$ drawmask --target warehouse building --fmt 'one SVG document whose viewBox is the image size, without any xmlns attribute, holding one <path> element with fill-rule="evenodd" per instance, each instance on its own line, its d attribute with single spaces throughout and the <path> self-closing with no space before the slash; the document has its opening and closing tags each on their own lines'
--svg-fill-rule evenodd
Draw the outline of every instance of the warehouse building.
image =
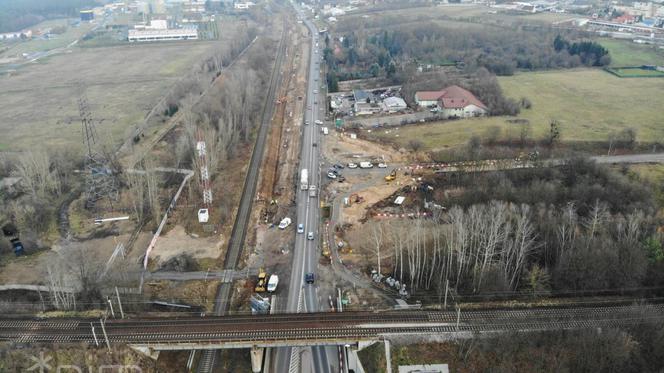
<svg viewBox="0 0 664 373">
<path fill-rule="evenodd" d="M 186 28 L 184 29 L 173 29 L 151 30 L 128 30 L 128 38 L 129 42 L 163 41 L 186 40 L 198 40 L 198 33 L 196 29 Z"/>
</svg>

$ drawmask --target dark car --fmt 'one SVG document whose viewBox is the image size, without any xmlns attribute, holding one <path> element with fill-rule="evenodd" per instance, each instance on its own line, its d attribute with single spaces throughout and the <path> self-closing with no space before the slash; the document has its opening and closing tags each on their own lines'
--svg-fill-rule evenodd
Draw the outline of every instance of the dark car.
<svg viewBox="0 0 664 373">
<path fill-rule="evenodd" d="M 335 168 L 340 169 L 344 169 L 344 166 L 342 164 L 338 163 L 334 165 Z"/>
<path fill-rule="evenodd" d="M 307 273 L 305 276 L 305 282 L 308 284 L 313 284 L 314 282 L 314 274 L 312 273 Z"/>
</svg>

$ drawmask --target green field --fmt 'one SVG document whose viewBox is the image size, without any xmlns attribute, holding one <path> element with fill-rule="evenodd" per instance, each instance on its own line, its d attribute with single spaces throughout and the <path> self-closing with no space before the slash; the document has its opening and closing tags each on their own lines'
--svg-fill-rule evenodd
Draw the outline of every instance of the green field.
<svg viewBox="0 0 664 373">
<path fill-rule="evenodd" d="M 656 141 L 664 138 L 664 126 L 662 112 L 664 105 L 664 79 L 622 79 L 598 69 L 577 69 L 522 73 L 508 77 L 498 77 L 506 96 L 517 99 L 525 96 L 533 102 L 533 109 L 525 110 L 516 117 L 495 117 L 468 119 L 402 127 L 397 130 L 377 131 L 373 135 L 406 146 L 411 139 L 418 139 L 424 142 L 426 149 L 433 150 L 465 144 L 472 135 L 482 136 L 490 126 L 502 127 L 503 137 L 519 137 L 521 125 L 509 123 L 508 120 L 525 119 L 531 123 L 534 138 L 542 138 L 547 133 L 551 119 L 561 122 L 562 141 L 607 141 L 609 133 L 631 127 L 636 129 L 638 141 Z"/>
<path fill-rule="evenodd" d="M 640 44 L 636 44 L 630 41 L 601 38 L 600 42 L 604 47 L 608 49 L 611 57 L 611 66 L 630 66 L 653 65 L 664 65 L 664 51 L 660 50 L 656 46 Z"/>
<path fill-rule="evenodd" d="M 657 70 L 644 69 L 637 67 L 613 67 L 605 70 L 617 76 L 625 78 L 636 77 L 664 77 L 664 72 Z"/>
</svg>

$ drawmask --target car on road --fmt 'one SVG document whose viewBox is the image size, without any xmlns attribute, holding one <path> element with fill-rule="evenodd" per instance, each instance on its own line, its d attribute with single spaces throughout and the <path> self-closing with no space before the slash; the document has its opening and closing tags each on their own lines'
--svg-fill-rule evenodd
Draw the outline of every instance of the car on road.
<svg viewBox="0 0 664 373">
<path fill-rule="evenodd" d="M 318 93 L 318 90 L 314 90 L 313 93 L 316 94 Z"/>
<path fill-rule="evenodd" d="M 337 175 L 331 172 L 328 172 L 327 175 L 328 178 L 332 179 L 336 179 L 337 177 Z"/>
<path fill-rule="evenodd" d="M 352 163 L 348 163 L 347 166 L 350 169 L 355 169 L 359 166 L 357 164 L 350 162 Z"/>
<path fill-rule="evenodd" d="M 304 123 L 305 125 L 309 125 L 309 121 L 305 121 Z"/>
<path fill-rule="evenodd" d="M 324 124 L 323 123 L 323 121 L 319 120 L 315 120 L 315 124 L 320 125 Z"/>
<path fill-rule="evenodd" d="M 317 147 L 317 143 L 315 142 L 313 142 L 312 146 L 315 147 Z"/>
<path fill-rule="evenodd" d="M 308 231 L 307 238 L 309 240 L 313 240 L 314 238 L 314 234 L 311 230 L 309 233 Z"/>
<path fill-rule="evenodd" d="M 304 233 L 304 226 L 301 222 L 299 225 L 298 223 L 297 229 L 297 233 L 302 234 L 300 233 Z"/>
<path fill-rule="evenodd" d="M 376 166 L 379 168 L 387 168 L 387 165 L 384 163 L 380 163 Z"/>
<path fill-rule="evenodd" d="M 308 284 L 313 284 L 315 279 L 315 278 L 313 273 L 307 273 L 305 276 L 305 282 Z"/>
</svg>

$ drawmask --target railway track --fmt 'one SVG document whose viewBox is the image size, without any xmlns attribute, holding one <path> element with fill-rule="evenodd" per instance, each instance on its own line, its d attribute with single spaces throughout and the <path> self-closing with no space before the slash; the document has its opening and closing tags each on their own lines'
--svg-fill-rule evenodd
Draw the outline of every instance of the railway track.
<svg viewBox="0 0 664 373">
<path fill-rule="evenodd" d="M 237 268 L 245 240 L 254 199 L 256 193 L 259 173 L 273 111 L 275 98 L 286 47 L 287 23 L 284 17 L 282 33 L 277 50 L 277 54 L 270 77 L 268 91 L 263 108 L 261 119 L 261 123 L 251 157 L 248 170 L 243 188 L 243 192 L 229 241 L 224 264 L 224 269 L 231 270 Z M 222 283 L 217 290 L 215 298 L 214 314 L 218 316 L 222 315 L 229 309 L 231 296 L 232 283 Z M 197 368 L 197 373 L 207 373 L 213 370 L 217 354 L 215 350 L 205 350 L 202 355 Z"/>
<path fill-rule="evenodd" d="M 658 304 L 639 307 L 622 306 L 551 309 L 545 308 L 521 310 L 479 311 L 468 312 L 460 314 L 458 326 L 456 312 L 428 311 L 409 311 L 374 313 L 351 312 L 347 313 L 288 314 L 253 316 L 236 316 L 197 318 L 109 320 L 104 325 L 109 341 L 114 344 L 175 344 L 243 343 L 250 345 L 265 345 L 278 342 L 299 344 L 303 343 L 318 344 L 374 339 L 392 335 L 432 335 L 462 332 L 480 333 L 489 332 L 532 331 L 610 327 L 664 320 L 664 305 Z M 99 320 L 79 319 L 41 320 L 0 319 L 0 340 L 19 343 L 80 343 L 95 344 L 94 329 L 100 344 L 102 326 Z"/>
</svg>

